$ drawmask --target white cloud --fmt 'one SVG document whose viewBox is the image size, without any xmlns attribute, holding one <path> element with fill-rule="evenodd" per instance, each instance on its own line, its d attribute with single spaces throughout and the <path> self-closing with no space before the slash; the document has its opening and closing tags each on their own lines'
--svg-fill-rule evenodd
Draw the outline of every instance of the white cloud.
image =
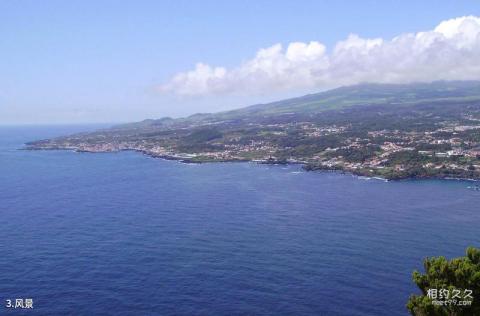
<svg viewBox="0 0 480 316">
<path fill-rule="evenodd" d="M 480 79 L 480 17 L 466 16 L 441 22 L 434 30 L 423 32 L 402 34 L 390 40 L 380 39 L 365 39 L 353 34 L 343 41 L 338 42 L 329 54 L 322 43 L 314 41 L 309 43 L 293 42 L 284 49 L 280 43 L 259 50 L 255 57 L 234 68 L 214 67 L 199 62 L 193 70 L 177 74 L 168 82 L 158 87 L 161 92 L 179 95 L 219 95 L 223 94 L 250 95 L 310 89 L 323 89 L 364 82 L 402 83 L 416 81 L 451 80 L 463 80 Z"/>
</svg>

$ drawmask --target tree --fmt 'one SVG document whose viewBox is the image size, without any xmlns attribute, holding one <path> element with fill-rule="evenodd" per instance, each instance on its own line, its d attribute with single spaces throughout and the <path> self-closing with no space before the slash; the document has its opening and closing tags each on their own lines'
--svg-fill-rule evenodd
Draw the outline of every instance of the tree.
<svg viewBox="0 0 480 316">
<path fill-rule="evenodd" d="M 422 295 L 412 295 L 407 303 L 407 307 L 411 314 L 415 316 L 453 316 L 480 315 L 480 250 L 472 247 L 467 248 L 465 257 L 456 258 L 449 261 L 444 257 L 432 257 L 424 260 L 425 275 L 415 270 L 413 273 L 413 280 L 422 291 Z M 464 301 L 471 302 L 461 306 L 457 305 L 459 301 Z M 452 301 L 448 304 L 440 305 L 439 301 L 449 302 L 448 300 Z M 455 294 L 459 295 L 455 298 L 451 298 Z M 455 299 L 457 303 L 453 303 Z"/>
</svg>

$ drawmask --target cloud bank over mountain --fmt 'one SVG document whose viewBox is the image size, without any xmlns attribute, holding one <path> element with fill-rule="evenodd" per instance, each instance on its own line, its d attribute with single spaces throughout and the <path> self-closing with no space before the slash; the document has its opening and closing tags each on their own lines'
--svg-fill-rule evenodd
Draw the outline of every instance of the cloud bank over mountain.
<svg viewBox="0 0 480 316">
<path fill-rule="evenodd" d="M 308 43 L 298 42 L 289 43 L 285 48 L 280 44 L 260 49 L 253 58 L 231 69 L 219 66 L 213 66 L 203 63 L 197 63 L 194 69 L 176 74 L 167 82 L 157 88 L 163 93 L 185 96 L 216 95 L 249 95 L 266 94 L 277 91 L 318 90 L 365 82 L 392 83 L 402 83 L 441 80 L 473 80 L 480 79 L 480 17 L 466 16 L 441 22 L 435 29 L 423 32 L 402 34 L 389 40 L 380 38 L 368 39 L 351 33 L 345 40 L 339 42 L 330 50 L 320 42 L 312 41 Z"/>
</svg>

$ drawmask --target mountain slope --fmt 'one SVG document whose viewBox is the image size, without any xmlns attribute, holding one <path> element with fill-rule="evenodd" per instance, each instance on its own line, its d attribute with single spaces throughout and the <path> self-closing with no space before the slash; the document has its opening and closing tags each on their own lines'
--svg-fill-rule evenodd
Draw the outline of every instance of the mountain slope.
<svg viewBox="0 0 480 316">
<path fill-rule="evenodd" d="M 432 103 L 441 102 L 455 102 L 480 100 L 480 81 L 440 81 L 429 83 L 395 84 L 379 84 L 369 83 L 343 87 L 327 91 L 295 98 L 264 104 L 259 104 L 233 110 L 216 113 L 201 113 L 178 119 L 164 118 L 155 120 L 150 119 L 136 123 L 125 124 L 117 127 L 127 128 L 152 126 L 165 127 L 173 126 L 177 124 L 184 125 L 197 124 L 227 120 L 248 120 L 289 114 L 306 115 L 313 115 L 330 110 L 338 110 L 356 106 L 381 105 L 408 105 L 426 102 Z"/>
<path fill-rule="evenodd" d="M 300 113 L 304 112 L 311 113 L 316 113 L 327 110 L 343 108 L 355 105 L 392 104 L 412 103 L 426 101 L 433 101 L 457 98 L 461 99 L 466 98 L 480 98 L 480 81 L 463 81 L 449 82 L 442 81 L 430 83 L 417 83 L 401 85 L 399 84 L 362 84 L 344 87 L 296 98 L 265 104 L 256 105 L 233 111 L 218 114 L 224 116 L 235 116 L 249 113 L 262 114 L 272 114 L 286 112 L 291 112 Z"/>
<path fill-rule="evenodd" d="M 218 161 L 243 161 L 258 160 L 266 162 L 301 162 L 309 169 L 338 169 L 358 174 L 379 176 L 391 179 L 410 177 L 431 177 L 480 178 L 480 82 L 436 82 L 428 84 L 393 85 L 377 84 L 366 84 L 340 88 L 325 92 L 267 104 L 256 105 L 236 110 L 211 114 L 197 114 L 186 118 L 176 119 L 166 118 L 121 125 L 110 129 L 27 143 L 28 149 L 67 149 L 95 152 L 134 150 L 153 156 L 195 162 Z"/>
</svg>

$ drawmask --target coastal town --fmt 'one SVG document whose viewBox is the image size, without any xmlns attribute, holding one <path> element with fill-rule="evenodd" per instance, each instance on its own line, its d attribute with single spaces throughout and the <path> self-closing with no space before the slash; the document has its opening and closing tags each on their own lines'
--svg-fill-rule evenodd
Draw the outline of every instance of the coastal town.
<svg viewBox="0 0 480 316">
<path fill-rule="evenodd" d="M 27 144 L 27 149 L 67 149 L 79 152 L 114 152 L 128 150 L 138 151 L 153 157 L 178 160 L 191 163 L 237 161 L 249 161 L 272 164 L 303 163 L 305 170 L 337 170 L 360 175 L 379 177 L 387 179 L 418 178 L 480 178 L 480 116 L 477 112 L 469 110 L 468 115 L 459 113 L 456 117 L 448 117 L 438 112 L 434 121 L 427 124 L 416 124 L 425 117 L 431 117 L 432 113 L 418 113 L 414 120 L 414 129 L 408 126 L 393 128 L 387 127 L 398 125 L 391 121 L 383 121 L 383 126 L 376 121 L 375 125 L 382 126 L 382 129 L 372 129 L 362 121 L 350 120 L 346 123 L 325 124 L 313 118 L 301 121 L 297 116 L 289 122 L 278 122 L 270 117 L 268 122 L 261 122 L 234 124 L 227 122 L 209 122 L 188 127 L 155 127 L 152 133 L 152 126 L 128 130 L 115 128 L 91 133 L 34 142 Z M 380 115 L 374 112 L 372 119 Z M 350 115 L 344 111 L 345 116 Z"/>
</svg>

